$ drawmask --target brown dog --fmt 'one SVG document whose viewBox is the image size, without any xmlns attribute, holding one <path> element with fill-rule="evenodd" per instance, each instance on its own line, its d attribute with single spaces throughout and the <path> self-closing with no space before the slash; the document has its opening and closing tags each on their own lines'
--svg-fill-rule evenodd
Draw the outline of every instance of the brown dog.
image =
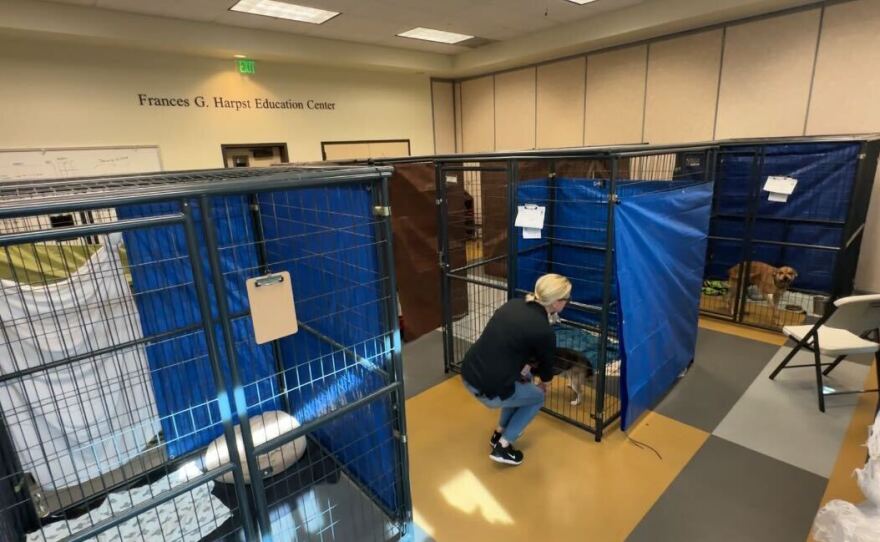
<svg viewBox="0 0 880 542">
<path fill-rule="evenodd" d="M 777 268 L 763 262 L 754 261 L 749 264 L 739 265 L 730 268 L 728 272 L 729 277 L 727 298 L 728 306 L 732 316 L 736 301 L 736 297 L 739 287 L 741 270 L 748 269 L 748 280 L 744 287 L 747 288 L 752 285 L 756 286 L 762 295 L 766 298 L 773 310 L 774 321 L 779 322 L 779 316 L 778 305 L 783 295 L 798 275 L 793 267 L 785 266 Z"/>
<path fill-rule="evenodd" d="M 592 378 L 594 372 L 591 363 L 582 353 L 566 348 L 557 348 L 554 365 L 554 372 L 564 377 L 567 385 L 574 393 L 574 397 L 569 403 L 575 406 L 580 403 L 582 394 L 585 394 L 587 382 Z"/>
<path fill-rule="evenodd" d="M 592 379 L 594 372 L 592 365 L 586 356 L 579 352 L 568 348 L 557 348 L 554 363 L 553 371 L 554 375 L 564 377 L 567 386 L 574 392 L 574 397 L 569 403 L 575 406 L 581 403 L 581 395 L 585 393 L 587 382 Z M 534 363 L 530 363 L 532 370 L 535 366 Z"/>
</svg>

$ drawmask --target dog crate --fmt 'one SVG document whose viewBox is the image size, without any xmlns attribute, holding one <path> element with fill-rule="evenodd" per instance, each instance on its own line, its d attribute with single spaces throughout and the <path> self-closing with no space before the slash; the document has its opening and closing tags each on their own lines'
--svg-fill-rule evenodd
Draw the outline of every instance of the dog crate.
<svg viewBox="0 0 880 542">
<path fill-rule="evenodd" d="M 0 184 L 0 272 L 2 276 L 0 303 L 0 523 L 6 540 L 44 540 L 397 540 L 406 536 L 411 519 L 399 331 L 388 197 L 389 168 L 287 168 L 216 170 L 135 176 Z M 299 331 L 257 344 L 247 282 L 254 287 L 290 281 Z M 46 218 L 60 214 L 82 218 L 60 224 Z"/>
<path fill-rule="evenodd" d="M 855 275 L 880 148 L 880 140 L 873 138 L 788 138 L 780 139 L 736 141 L 720 144 L 707 264 L 700 306 L 703 313 L 735 322 L 774 330 L 823 315 L 828 301 L 853 293 Z M 790 194 L 768 192 L 768 178 L 792 179 L 796 181 Z"/>
<path fill-rule="evenodd" d="M 476 341 L 494 312 L 508 300 L 531 292 L 538 277 L 551 272 L 567 276 L 573 284 L 572 298 L 557 325 L 557 373 L 545 402 L 544 411 L 595 434 L 596 441 L 621 417 L 624 429 L 664 394 L 693 359 L 711 199 L 715 152 L 713 147 L 673 148 L 645 148 L 624 150 L 539 151 L 517 155 L 492 155 L 437 158 L 436 169 L 445 363 L 447 370 L 458 371 L 469 347 Z M 543 211 L 542 228 L 529 231 L 517 226 L 517 217 L 525 208 Z M 461 188 L 474 199 L 471 208 L 463 204 Z"/>
</svg>

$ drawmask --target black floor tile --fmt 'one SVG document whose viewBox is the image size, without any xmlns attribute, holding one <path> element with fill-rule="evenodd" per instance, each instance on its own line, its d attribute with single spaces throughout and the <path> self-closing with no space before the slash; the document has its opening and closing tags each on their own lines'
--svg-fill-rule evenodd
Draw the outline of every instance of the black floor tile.
<svg viewBox="0 0 880 542">
<path fill-rule="evenodd" d="M 700 328 L 698 335 L 694 364 L 686 374 L 657 406 L 654 411 L 710 433 L 714 430 L 777 351 L 777 346 Z"/>
<path fill-rule="evenodd" d="M 403 349 L 404 384 L 406 397 L 409 398 L 444 381 L 453 374 L 444 373 L 442 333 L 438 331 L 433 331 L 411 342 L 404 344 Z"/>
<path fill-rule="evenodd" d="M 827 482 L 824 478 L 711 435 L 708 440 L 660 498 L 627 539 L 632 542 L 681 542 L 685 541 L 738 542 L 803 542 L 807 537 Z"/>
</svg>

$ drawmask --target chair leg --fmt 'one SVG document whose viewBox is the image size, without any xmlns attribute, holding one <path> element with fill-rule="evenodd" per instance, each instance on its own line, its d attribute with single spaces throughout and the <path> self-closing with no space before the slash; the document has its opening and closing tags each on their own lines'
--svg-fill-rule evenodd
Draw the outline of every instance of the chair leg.
<svg viewBox="0 0 880 542">
<path fill-rule="evenodd" d="M 803 346 L 803 340 L 797 342 L 795 347 L 791 351 L 783 360 L 774 370 L 769 377 L 772 381 L 778 374 L 791 360 L 794 356 Z"/>
<path fill-rule="evenodd" d="M 824 391 L 821 364 L 821 357 L 818 346 L 814 350 L 814 360 L 816 376 L 818 398 L 819 410 L 824 413 L 825 412 Z"/>
<path fill-rule="evenodd" d="M 842 355 L 837 357 L 822 373 L 826 376 L 838 366 L 846 357 L 846 355 Z"/>
</svg>

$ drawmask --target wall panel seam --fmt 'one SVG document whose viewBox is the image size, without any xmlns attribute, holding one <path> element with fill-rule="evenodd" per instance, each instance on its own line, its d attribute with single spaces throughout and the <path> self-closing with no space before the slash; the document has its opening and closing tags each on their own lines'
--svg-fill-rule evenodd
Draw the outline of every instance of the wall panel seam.
<svg viewBox="0 0 880 542">
<path fill-rule="evenodd" d="M 821 40 L 824 24 L 824 19 L 826 7 L 823 5 L 820 11 L 820 15 L 817 34 L 816 43 L 813 60 L 812 70 L 808 93 L 804 122 L 803 135 L 806 135 L 807 131 L 810 112 L 817 68 L 818 56 L 820 48 Z"/>
<path fill-rule="evenodd" d="M 723 72 L 726 41 L 727 25 L 722 28 L 721 48 L 718 74 L 716 90 L 716 98 L 714 115 L 712 139 L 714 141 L 717 137 L 717 125 L 719 113 L 720 103 L 721 84 Z"/>
<path fill-rule="evenodd" d="M 586 146 L 586 135 L 587 111 L 586 107 L 587 103 L 587 84 L 588 72 L 588 56 L 584 54 L 584 72 L 585 70 L 584 78 L 583 101 L 583 112 L 582 135 L 582 146 Z"/>
</svg>

